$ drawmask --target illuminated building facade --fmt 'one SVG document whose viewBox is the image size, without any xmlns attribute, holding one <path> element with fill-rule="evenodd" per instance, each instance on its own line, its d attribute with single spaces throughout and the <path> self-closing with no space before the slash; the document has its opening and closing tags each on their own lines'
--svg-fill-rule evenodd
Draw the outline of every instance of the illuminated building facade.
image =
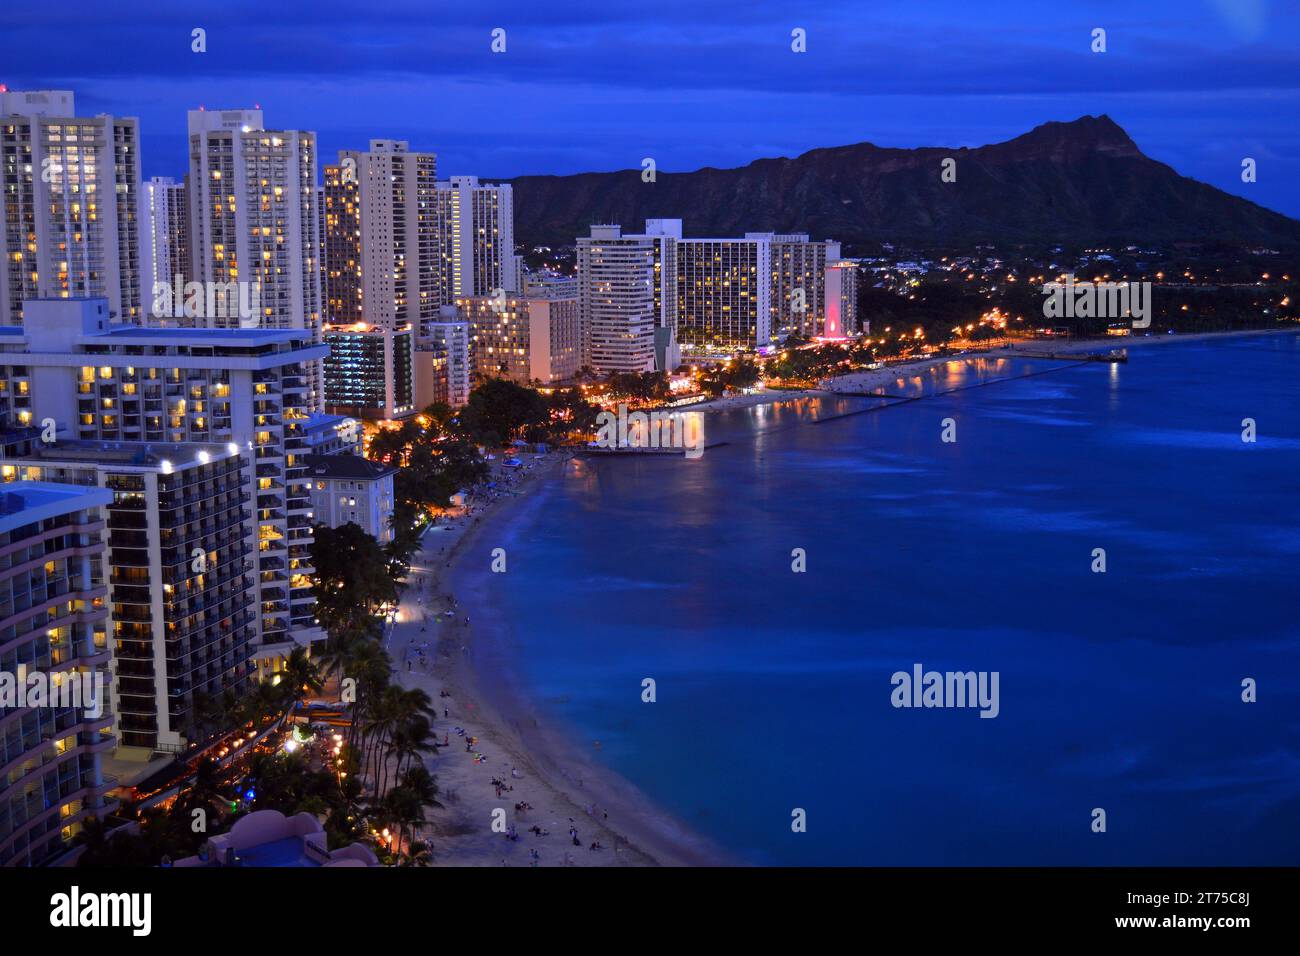
<svg viewBox="0 0 1300 956">
<path fill-rule="evenodd" d="M 108 585 L 110 647 L 113 655 L 112 703 L 118 747 L 144 761 L 155 752 L 180 752 L 220 728 L 203 727 L 202 715 L 196 712 L 196 694 L 217 697 L 228 690 L 240 695 L 248 683 L 250 655 L 258 632 L 252 544 L 254 538 L 247 473 L 250 462 L 237 445 L 117 442 L 62 440 L 56 443 L 30 442 L 23 448 L 8 447 L 0 471 L 4 480 L 43 481 L 104 489 L 112 498 L 103 508 L 108 545 L 103 555 L 103 579 Z"/>
<path fill-rule="evenodd" d="M 660 315 L 656 305 L 656 265 L 659 243 L 650 236 L 623 235 L 619 225 L 592 225 L 589 237 L 577 238 L 577 266 L 579 285 L 579 322 L 585 362 L 598 374 L 653 371 L 655 366 L 655 329 Z"/>
<path fill-rule="evenodd" d="M 441 304 L 448 304 L 458 297 L 488 295 L 499 289 L 508 293 L 520 291 L 521 261 L 514 253 L 513 212 L 513 188 L 508 184 L 481 184 L 476 176 L 457 176 L 437 184 L 441 265 Z"/>
<path fill-rule="evenodd" d="M 313 345 L 323 342 L 316 142 L 314 132 L 265 129 L 261 109 L 231 110 L 193 110 L 188 113 L 190 159 L 189 189 L 191 280 L 219 287 L 231 282 L 246 283 L 249 290 L 257 289 L 257 316 L 243 317 L 224 309 L 191 321 L 198 327 L 304 330 Z M 309 408 L 318 409 L 324 396 L 320 362 L 312 362 L 307 369 Z"/>
<path fill-rule="evenodd" d="M 845 259 L 829 262 L 825 270 L 825 319 L 818 334 L 830 338 L 854 336 L 861 331 L 857 307 L 858 285 L 858 264 Z"/>
<path fill-rule="evenodd" d="M 480 378 L 503 378 L 525 385 L 535 382 L 548 384 L 572 378 L 579 369 L 580 350 L 578 304 L 577 297 L 534 298 L 522 296 L 461 298 L 455 302 L 469 320 L 473 367 Z"/>
<path fill-rule="evenodd" d="M 108 325 L 105 300 L 31 300 L 24 305 L 40 322 L 0 335 L 0 378 L 9 381 L 9 391 L 28 391 L 36 398 L 30 413 L 36 424 L 52 418 L 63 432 L 81 440 L 236 444 L 247 458 L 253 502 L 258 614 L 258 656 L 273 666 L 295 646 L 324 636 L 314 621 L 310 579 L 312 535 L 304 427 L 309 412 L 307 368 L 325 357 L 326 346 L 311 343 L 307 330 L 245 329 L 146 329 Z"/>
<path fill-rule="evenodd" d="M 138 121 L 112 117 L 76 118 L 73 93 L 64 91 L 0 92 L 0 267 L 0 326 L 21 325 L 25 299 L 97 296 L 107 299 L 113 321 L 138 321 L 142 314 L 142 280 L 139 199 L 140 170 Z"/>
<path fill-rule="evenodd" d="M 141 185 L 142 234 L 143 292 L 147 324 L 166 324 L 171 314 L 153 315 L 154 294 L 179 282 L 183 285 L 189 280 L 188 200 L 185 185 L 166 177 L 154 177 Z"/>
<path fill-rule="evenodd" d="M 839 261 L 841 256 L 840 243 L 833 241 L 810 241 L 808 234 L 772 234 L 746 233 L 747 238 L 768 237 L 771 251 L 771 326 L 773 338 L 781 339 L 796 333 L 806 338 L 825 335 L 831 300 L 826 287 L 827 271 L 830 264 Z"/>
<path fill-rule="evenodd" d="M 109 684 L 106 587 L 102 572 L 104 509 L 113 496 L 102 489 L 23 481 L 0 486 L 0 672 L 26 678 L 37 671 L 70 687 L 73 675 L 81 682 L 97 681 L 105 690 Z M 112 709 L 106 699 L 89 708 L 83 695 L 78 706 L 76 698 L 46 701 L 47 706 L 22 706 L 0 709 L 0 866 L 36 866 L 52 862 L 69 849 L 88 818 L 104 816 L 117 805 L 105 796 L 116 784 L 102 775 L 102 754 L 114 746 Z"/>
<path fill-rule="evenodd" d="M 439 321 L 426 323 L 425 333 L 417 342 L 415 353 L 416 404 L 418 408 L 423 409 L 436 402 L 447 404 L 454 409 L 462 407 L 468 400 L 474 375 L 470 324 L 454 305 L 441 307 Z"/>
<path fill-rule="evenodd" d="M 703 357 L 718 357 L 768 346 L 771 342 L 772 322 L 772 281 L 771 242 L 768 234 L 752 234 L 742 239 L 688 238 L 677 242 L 678 323 L 677 338 L 684 354 Z"/>
<path fill-rule="evenodd" d="M 351 454 L 307 455 L 307 464 L 311 480 L 311 495 L 316 520 L 333 529 L 353 522 L 384 545 L 391 542 L 394 535 L 392 520 L 394 505 L 393 477 L 397 469 Z"/>
<path fill-rule="evenodd" d="M 326 336 L 333 352 L 325 367 L 325 404 L 332 412 L 374 419 L 393 419 L 415 412 L 412 359 L 413 337 L 425 322 L 436 320 L 441 302 L 441 266 L 435 155 L 411 152 L 404 141 L 372 140 L 368 151 L 341 151 L 338 164 L 326 167 L 324 188 Z"/>
</svg>

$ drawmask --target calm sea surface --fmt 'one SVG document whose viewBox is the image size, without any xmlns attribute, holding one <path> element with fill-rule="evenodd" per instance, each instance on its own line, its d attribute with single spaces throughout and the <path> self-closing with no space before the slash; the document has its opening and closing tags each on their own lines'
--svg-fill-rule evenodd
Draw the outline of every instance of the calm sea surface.
<svg viewBox="0 0 1300 956">
<path fill-rule="evenodd" d="M 890 385 L 889 393 L 932 397 L 880 411 L 873 399 L 812 400 L 709 417 L 707 440 L 729 442 L 692 461 L 676 458 L 581 461 L 526 504 L 504 540 L 479 540 L 478 550 L 507 547 L 509 573 L 488 575 L 488 613 L 506 626 L 520 682 L 581 745 L 681 818 L 744 858 L 758 863 L 899 865 L 1132 864 L 1300 864 L 1300 337 L 1270 336 L 1133 349 L 1128 365 L 983 360 L 958 363 Z M 1000 714 L 985 720 L 973 709 L 895 709 L 890 676 L 920 663 L 928 671 L 998 671 Z M 1258 703 L 1241 701 L 1243 678 L 1258 681 Z M 656 680 L 657 703 L 641 702 L 642 679 Z M 793 809 L 807 811 L 807 833 L 790 830 Z M 939 441 L 944 418 L 955 420 L 957 442 Z M 1094 807 L 1106 810 L 1106 833 L 1091 832 Z M 1258 441 L 1241 441 L 1244 418 L 1257 422 Z M 790 570 L 794 548 L 806 551 L 806 573 Z M 1105 548 L 1107 572 L 1091 571 L 1096 548 Z"/>
</svg>

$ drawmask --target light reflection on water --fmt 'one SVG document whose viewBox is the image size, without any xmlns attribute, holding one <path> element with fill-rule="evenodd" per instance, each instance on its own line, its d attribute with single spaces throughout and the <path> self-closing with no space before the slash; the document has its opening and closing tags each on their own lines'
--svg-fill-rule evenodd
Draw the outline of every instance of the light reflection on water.
<svg viewBox="0 0 1300 956">
<path fill-rule="evenodd" d="M 692 462 L 675 457 L 578 462 L 545 493 L 515 537 L 510 575 L 488 575 L 494 608 L 511 626 L 523 679 L 579 740 L 601 739 L 600 758 L 690 823 L 756 862 L 868 864 L 1300 864 L 1300 756 L 1293 743 L 1300 700 L 1300 637 L 1292 602 L 1300 513 L 1294 506 L 1294 476 L 1300 473 L 1300 425 L 1294 415 L 1300 356 L 1293 338 L 1135 350 L 1128 366 L 981 359 L 898 377 L 884 392 L 935 397 L 866 413 L 888 400 L 823 397 L 708 416 L 708 441 L 729 441 Z M 889 705 L 890 675 L 917 662 L 939 669 L 999 670 L 1003 698 L 997 720 L 953 710 L 896 710 Z M 1267 683 L 1268 703 L 1242 704 L 1238 684 L 1248 674 Z M 1254 446 L 1236 438 L 1246 413 L 1267 424 Z M 1087 826 L 1093 806 L 1106 807 L 1111 830 L 1100 839 Z M 960 425 L 955 446 L 939 443 L 938 421 L 951 415 Z M 809 809 L 809 833 L 789 833 L 790 807 Z M 638 687 L 646 675 L 658 680 L 659 702 L 642 705 Z M 1108 551 L 1107 574 L 1089 571 L 1096 547 Z M 1006 374 L 1034 376 L 979 389 L 968 387 Z M 807 572 L 790 572 L 794 547 L 807 552 Z"/>
</svg>

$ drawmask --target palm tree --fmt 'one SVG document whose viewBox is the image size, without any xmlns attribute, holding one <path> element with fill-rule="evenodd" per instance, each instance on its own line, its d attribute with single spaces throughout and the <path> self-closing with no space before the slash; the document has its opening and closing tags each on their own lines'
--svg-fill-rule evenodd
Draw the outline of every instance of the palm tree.
<svg viewBox="0 0 1300 956">
<path fill-rule="evenodd" d="M 271 719 L 283 715 L 285 709 L 281 691 L 267 683 L 254 683 L 239 700 L 236 710 L 239 724 L 252 724 L 255 731 L 260 731 Z"/>
<path fill-rule="evenodd" d="M 355 682 L 355 698 L 352 708 L 352 724 L 349 731 L 349 746 L 357 746 L 360 740 L 363 727 L 377 711 L 391 680 L 392 668 L 391 660 L 378 641 L 369 640 L 357 643 L 352 649 L 349 664 L 344 676 Z"/>
<path fill-rule="evenodd" d="M 317 666 L 311 659 L 306 649 L 297 646 L 286 661 L 281 677 L 280 687 L 286 688 L 284 692 L 290 713 L 296 709 L 307 696 L 319 693 L 324 685 Z"/>
<path fill-rule="evenodd" d="M 364 626 L 360 628 L 352 627 L 339 627 L 331 630 L 320 654 L 320 668 L 323 676 L 328 679 L 336 675 L 343 675 L 348 671 L 355 653 L 362 641 L 374 639 L 375 634 L 365 632 L 370 629 Z"/>
<path fill-rule="evenodd" d="M 413 837 L 404 857 L 405 863 L 401 865 L 421 867 L 431 866 L 434 861 L 431 844 L 426 840 L 416 842 Z"/>
<path fill-rule="evenodd" d="M 400 777 L 400 782 L 386 794 L 379 808 L 382 821 L 396 832 L 395 857 L 401 859 L 403 846 L 414 841 L 416 829 L 426 821 L 425 808 L 441 806 L 437 800 L 437 786 L 434 779 L 423 766 L 414 766 Z"/>
<path fill-rule="evenodd" d="M 422 765 L 416 765 L 409 768 L 402 777 L 402 786 L 413 792 L 423 807 L 442 807 L 437 798 L 439 791 L 435 776 Z"/>
<path fill-rule="evenodd" d="M 177 801 L 177 810 L 192 823 L 195 810 L 201 810 L 204 815 L 205 830 L 212 821 L 208 819 L 212 814 L 214 805 L 219 798 L 223 803 L 228 803 L 230 799 L 221 792 L 224 784 L 219 760 L 208 758 L 201 761 L 196 769 L 195 776 L 188 792 L 183 799 Z"/>
<path fill-rule="evenodd" d="M 86 848 L 78 860 L 78 865 L 85 866 L 106 865 L 105 861 L 109 858 L 110 841 L 108 828 L 101 816 L 91 816 L 84 821 L 73 843 Z"/>
<path fill-rule="evenodd" d="M 393 799 L 390 806 L 395 813 L 398 826 L 398 851 L 402 848 L 404 836 L 409 829 L 408 844 L 413 844 L 417 828 L 426 822 L 425 809 L 442 806 L 437 799 L 438 789 L 435 778 L 421 764 L 410 768 L 402 775 L 400 785 L 394 788 L 390 795 Z M 418 856 L 412 846 L 410 856 Z"/>
<path fill-rule="evenodd" d="M 388 739 L 405 715 L 402 708 L 402 688 L 387 684 L 366 710 L 363 725 L 362 751 L 364 756 L 363 767 L 374 782 L 373 795 L 376 800 L 381 796 L 386 782 L 388 755 Z M 384 778 L 381 782 L 381 772 Z"/>
<path fill-rule="evenodd" d="M 375 793 L 377 798 L 387 786 L 390 758 L 397 758 L 396 772 L 401 773 L 403 759 L 417 753 L 431 752 L 435 746 L 431 740 L 431 726 L 436 713 L 428 693 L 419 688 L 405 689 L 391 684 L 384 691 L 378 711 L 371 715 L 372 725 L 377 732 L 372 738 L 377 784 L 382 780 Z M 400 733 L 401 745 L 397 746 Z"/>
<path fill-rule="evenodd" d="M 357 762 L 353 754 L 348 759 L 347 764 L 349 772 L 339 779 L 335 804 L 325 822 L 325 828 L 328 835 L 331 848 L 337 848 L 364 838 L 365 832 L 362 822 L 364 817 L 362 788 L 357 769 Z"/>
<path fill-rule="evenodd" d="M 393 753 L 397 763 L 396 770 L 399 774 L 417 765 L 414 761 L 416 757 L 438 752 L 438 746 L 429 719 L 421 714 L 416 714 L 401 721 L 393 732 L 391 740 Z"/>
<path fill-rule="evenodd" d="M 219 694 L 211 694 L 201 690 L 196 690 L 193 699 L 193 706 L 189 714 L 190 736 L 192 740 L 203 740 L 218 732 L 229 729 L 239 702 L 231 688 L 226 688 Z"/>
</svg>

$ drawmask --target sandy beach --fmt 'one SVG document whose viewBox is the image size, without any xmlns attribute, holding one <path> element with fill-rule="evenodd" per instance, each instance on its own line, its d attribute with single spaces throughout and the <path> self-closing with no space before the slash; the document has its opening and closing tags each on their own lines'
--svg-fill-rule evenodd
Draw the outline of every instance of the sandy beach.
<svg viewBox="0 0 1300 956">
<path fill-rule="evenodd" d="M 593 866 L 733 864 L 724 852 L 676 821 L 620 776 L 588 758 L 570 740 L 545 724 L 513 680 L 505 638 L 485 613 L 481 584 L 490 569 L 464 567 L 463 557 L 475 538 L 493 535 L 533 502 L 543 483 L 572 465 L 569 451 L 553 451 L 544 456 L 524 456 L 526 467 L 498 476 L 498 498 L 474 504 L 471 514 L 441 523 L 426 534 L 386 645 L 402 685 L 426 689 L 441 716 L 434 726 L 442 750 L 425 761 L 438 782 L 444 809 L 429 810 L 429 825 L 422 831 L 432 840 L 435 866 Z M 493 829 L 493 816 L 499 808 L 514 836 Z"/>
<path fill-rule="evenodd" d="M 627 780 L 598 763 L 570 737 L 545 722 L 514 676 L 511 650 L 503 622 L 494 620 L 485 593 L 488 567 L 466 567 L 463 556 L 480 536 L 500 537 L 524 509 L 539 505 L 542 488 L 569 468 L 583 467 L 567 449 L 522 457 L 523 467 L 508 469 L 493 461 L 495 487 L 463 516 L 442 520 L 427 532 L 386 643 L 402 685 L 425 688 L 438 708 L 437 737 L 447 744 L 425 762 L 437 778 L 444 808 L 431 810 L 424 834 L 433 840 L 435 866 L 500 866 L 736 865 L 741 863 L 656 805 Z M 776 390 L 701 403 L 689 410 L 716 411 L 881 389 L 948 362 L 1019 357 L 1025 350 L 1078 353 L 1262 333 L 1246 332 L 1034 343 L 964 355 L 927 358 L 837 377 L 826 389 Z M 502 810 L 508 834 L 493 829 L 493 815 Z"/>
</svg>

